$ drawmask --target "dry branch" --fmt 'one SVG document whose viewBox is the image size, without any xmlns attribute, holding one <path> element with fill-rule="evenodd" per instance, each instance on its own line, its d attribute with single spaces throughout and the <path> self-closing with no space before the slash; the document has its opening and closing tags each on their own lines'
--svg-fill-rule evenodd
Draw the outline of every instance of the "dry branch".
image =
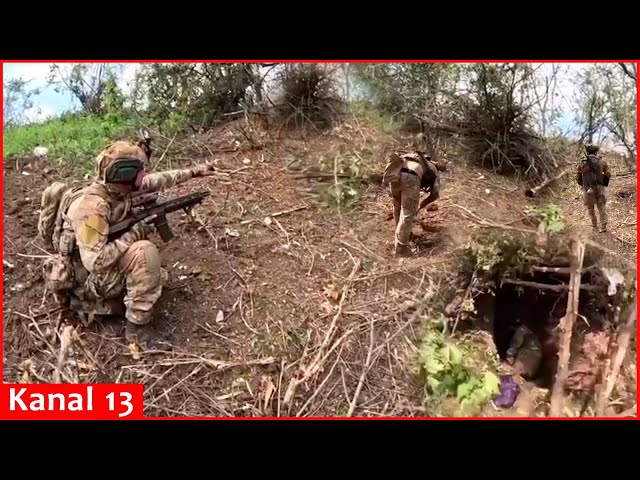
<svg viewBox="0 0 640 480">
<path fill-rule="evenodd" d="M 539 185 L 535 187 L 529 188 L 525 190 L 525 195 L 530 198 L 532 198 L 541 190 L 545 188 L 551 184 L 567 175 L 569 173 L 573 171 L 573 167 L 568 167 L 562 171 L 557 175 L 546 180 Z"/>
<path fill-rule="evenodd" d="M 337 340 L 325 355 L 325 351 L 332 339 L 334 333 L 337 329 L 337 323 L 342 314 L 344 304 L 348 291 L 352 284 L 353 279 L 360 267 L 361 262 L 357 260 L 343 288 L 337 311 L 333 318 L 330 326 L 326 333 L 323 341 L 319 348 L 317 353 L 313 360 L 306 366 L 301 366 L 300 369 L 301 374 L 300 378 L 292 378 L 284 395 L 283 404 L 288 405 L 294 397 L 297 387 L 313 376 L 321 367 L 323 363 L 331 352 L 346 335 Z"/>
<path fill-rule="evenodd" d="M 61 374 L 64 367 L 67 361 L 69 353 L 69 348 L 71 344 L 72 340 L 72 333 L 75 327 L 71 326 L 65 326 L 62 333 L 61 338 L 61 343 L 59 352 L 58 357 L 56 369 L 53 375 L 53 383 L 61 383 Z"/>
<path fill-rule="evenodd" d="M 556 292 L 563 292 L 571 289 L 570 285 L 562 284 L 554 285 L 536 282 L 519 280 L 507 279 L 503 279 L 502 283 L 534 288 L 544 290 L 550 290 Z M 606 287 L 601 287 L 593 285 L 585 284 L 580 284 L 578 288 L 583 290 L 590 291 L 595 291 L 606 290 Z"/>
<path fill-rule="evenodd" d="M 627 353 L 631 337 L 636 323 L 637 309 L 636 298 L 629 305 L 629 311 L 627 315 L 626 321 L 620 330 L 617 336 L 616 343 L 617 347 L 614 354 L 610 367 L 604 376 L 605 386 L 601 391 L 596 403 L 596 412 L 597 416 L 604 416 L 608 404 L 608 400 L 613 390 L 622 365 Z"/>
<path fill-rule="evenodd" d="M 374 323 L 373 316 L 371 316 L 370 321 L 370 343 L 364 367 L 354 394 L 350 404 L 347 416 L 348 417 L 352 416 L 357 404 L 357 401 L 361 391 L 364 384 L 365 379 L 368 372 L 372 363 L 372 357 L 373 349 L 375 342 Z"/>
<path fill-rule="evenodd" d="M 252 360 L 244 362 L 233 362 L 210 359 L 204 357 L 196 356 L 196 358 L 190 359 L 185 359 L 163 360 L 157 362 L 158 365 L 168 366 L 196 364 L 202 364 L 213 368 L 218 371 L 241 367 L 254 366 L 262 366 L 274 364 L 277 360 L 273 357 L 268 357 L 256 360 Z"/>
<path fill-rule="evenodd" d="M 571 339 L 573 327 L 577 314 L 579 303 L 579 297 L 582 268 L 585 251 L 585 246 L 583 242 L 579 240 L 575 240 L 573 246 L 572 271 L 569 284 L 569 295 L 566 312 L 565 316 L 561 319 L 559 327 L 561 332 L 561 336 L 559 350 L 559 359 L 555 382 L 552 390 L 550 406 L 550 416 L 555 417 L 559 416 L 563 406 L 564 394 L 564 388 L 569 372 L 568 363 L 569 365 Z"/>
<path fill-rule="evenodd" d="M 296 212 L 302 210 L 309 208 L 306 204 L 301 206 L 290 209 L 282 211 L 276 212 L 275 213 L 266 215 L 268 217 L 276 217 L 285 215 Z M 239 223 L 242 225 L 244 225 L 259 221 L 263 221 L 260 219 L 251 219 L 247 220 L 244 220 Z"/>
<path fill-rule="evenodd" d="M 416 119 L 422 122 L 431 129 L 435 130 L 439 130 L 447 133 L 461 135 L 465 133 L 463 129 L 451 125 L 436 121 L 426 116 L 414 115 Z"/>
</svg>

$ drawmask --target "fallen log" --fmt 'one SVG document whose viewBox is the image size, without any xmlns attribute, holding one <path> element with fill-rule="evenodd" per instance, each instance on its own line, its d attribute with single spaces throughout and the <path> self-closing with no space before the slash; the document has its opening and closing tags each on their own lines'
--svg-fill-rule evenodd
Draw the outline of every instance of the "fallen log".
<svg viewBox="0 0 640 480">
<path fill-rule="evenodd" d="M 464 129 L 451 125 L 440 122 L 426 116 L 414 114 L 413 117 L 426 126 L 431 129 L 436 130 L 443 131 L 455 135 L 460 135 L 466 133 Z"/>
<path fill-rule="evenodd" d="M 557 176 L 549 178 L 539 185 L 525 190 L 525 195 L 530 198 L 532 198 L 541 190 L 545 188 L 554 182 L 560 179 L 572 171 L 573 171 L 573 167 L 571 166 L 562 171 Z"/>
</svg>

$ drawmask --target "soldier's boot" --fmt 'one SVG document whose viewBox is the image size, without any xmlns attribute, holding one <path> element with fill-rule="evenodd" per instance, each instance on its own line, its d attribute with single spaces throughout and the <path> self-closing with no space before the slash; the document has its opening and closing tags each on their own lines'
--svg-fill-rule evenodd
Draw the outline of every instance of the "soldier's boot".
<svg viewBox="0 0 640 480">
<path fill-rule="evenodd" d="M 126 322 L 125 337 L 127 342 L 136 344 L 145 349 L 154 348 L 160 339 L 154 330 L 153 326 L 148 324 L 144 325 L 138 325 L 128 321 Z"/>
<path fill-rule="evenodd" d="M 152 321 L 157 310 L 157 306 L 154 306 L 150 311 L 142 313 L 137 312 L 134 318 L 137 323 L 133 323 L 129 318 L 126 322 L 125 337 L 128 342 L 137 344 L 144 349 L 152 348 L 156 346 L 162 339 L 159 333 L 155 328 L 155 322 Z M 131 312 L 129 311 L 127 316 L 131 316 Z"/>
<path fill-rule="evenodd" d="M 410 256 L 411 252 L 410 248 L 408 246 L 402 245 L 397 245 L 395 249 L 395 256 L 399 258 L 402 258 Z"/>
</svg>

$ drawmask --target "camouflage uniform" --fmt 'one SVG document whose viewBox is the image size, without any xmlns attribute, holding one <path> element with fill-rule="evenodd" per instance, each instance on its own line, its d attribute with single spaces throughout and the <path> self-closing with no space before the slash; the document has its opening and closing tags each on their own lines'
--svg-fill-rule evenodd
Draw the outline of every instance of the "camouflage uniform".
<svg viewBox="0 0 640 480">
<path fill-rule="evenodd" d="M 529 379 L 534 378 L 539 369 L 542 359 L 542 346 L 537 336 L 525 325 L 519 325 L 512 336 L 507 353 L 507 361 L 513 368 L 515 373 Z"/>
<path fill-rule="evenodd" d="M 598 223 L 595 211 L 597 205 L 599 215 L 600 225 L 600 232 L 605 232 L 607 228 L 606 198 L 605 194 L 604 177 L 610 178 L 610 171 L 607 163 L 601 157 L 597 156 L 599 148 L 591 145 L 586 148 L 588 157 L 596 168 L 596 185 L 592 184 L 588 165 L 586 160 L 582 160 L 577 168 L 576 179 L 577 183 L 582 187 L 583 193 L 583 200 L 588 212 L 593 228 L 598 228 Z"/>
<path fill-rule="evenodd" d="M 407 153 L 395 153 L 403 159 L 403 166 L 399 176 L 390 183 L 390 187 L 394 205 L 394 210 L 393 214 L 396 227 L 395 242 L 395 254 L 399 256 L 407 255 L 409 251 L 409 243 L 411 239 L 413 224 L 418 211 L 439 198 L 439 174 L 435 164 L 418 151 Z M 420 204 L 420 190 L 429 191 L 430 195 Z"/>
<path fill-rule="evenodd" d="M 132 210 L 132 195 L 106 182 L 105 175 L 107 168 L 119 158 L 136 158 L 146 163 L 148 159 L 147 154 L 140 146 L 125 142 L 115 142 L 108 147 L 96 158 L 98 177 L 90 186 L 70 192 L 67 214 L 62 216 L 59 250 L 70 252 L 72 267 L 71 308 L 90 315 L 99 314 L 119 314 L 119 307 L 124 303 L 128 334 L 138 326 L 147 325 L 152 319 L 152 311 L 162 292 L 160 255 L 155 245 L 146 238 L 156 229 L 150 223 L 140 222 L 113 242 L 108 240 L 109 226 L 124 219 Z M 146 174 L 142 179 L 137 193 L 147 193 L 160 191 L 204 174 L 211 168 L 207 165 L 192 169 L 176 170 Z M 43 197 L 43 214 L 46 207 L 46 191 Z"/>
</svg>

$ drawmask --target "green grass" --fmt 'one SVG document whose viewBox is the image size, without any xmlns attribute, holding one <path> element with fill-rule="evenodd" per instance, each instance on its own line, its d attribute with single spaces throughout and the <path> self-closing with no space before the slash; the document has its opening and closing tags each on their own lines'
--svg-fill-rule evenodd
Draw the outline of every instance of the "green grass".
<svg viewBox="0 0 640 480">
<path fill-rule="evenodd" d="M 91 166 L 96 156 L 109 142 L 126 135 L 135 134 L 135 126 L 133 121 L 113 116 L 105 118 L 100 118 L 88 116 L 69 116 L 52 120 L 39 124 L 33 124 L 24 126 L 7 128 L 4 132 L 4 143 L 3 147 L 4 157 L 30 155 L 36 146 L 45 146 L 49 151 L 49 158 L 54 159 L 62 158 L 65 163 L 71 161 L 76 165 Z"/>
</svg>

